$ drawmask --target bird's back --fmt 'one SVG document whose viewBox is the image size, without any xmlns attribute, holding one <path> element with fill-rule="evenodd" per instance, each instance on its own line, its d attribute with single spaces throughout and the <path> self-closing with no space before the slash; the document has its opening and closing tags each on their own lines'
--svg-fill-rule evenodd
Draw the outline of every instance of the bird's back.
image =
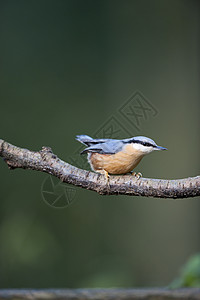
<svg viewBox="0 0 200 300">
<path fill-rule="evenodd" d="M 86 135 L 80 135 L 76 137 L 77 140 L 86 145 L 89 146 L 82 151 L 81 154 L 89 152 L 95 153 L 106 154 L 114 154 L 122 150 L 122 149 L 124 145 L 122 140 L 110 139 L 93 139 L 90 137 Z"/>
</svg>

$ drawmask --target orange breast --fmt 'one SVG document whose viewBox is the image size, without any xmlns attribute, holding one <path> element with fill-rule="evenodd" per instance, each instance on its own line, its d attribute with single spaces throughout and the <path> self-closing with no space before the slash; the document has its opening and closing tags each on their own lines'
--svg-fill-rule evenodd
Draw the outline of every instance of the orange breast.
<svg viewBox="0 0 200 300">
<path fill-rule="evenodd" d="M 106 170 L 108 173 L 113 174 L 125 174 L 133 170 L 138 164 L 141 160 L 144 155 L 140 152 L 139 151 L 134 149 L 131 145 L 128 145 L 124 147 L 123 151 L 121 151 L 115 154 L 105 154 L 93 153 L 89 154 L 88 159 L 89 162 L 93 170 L 98 172 L 98 170 Z"/>
</svg>

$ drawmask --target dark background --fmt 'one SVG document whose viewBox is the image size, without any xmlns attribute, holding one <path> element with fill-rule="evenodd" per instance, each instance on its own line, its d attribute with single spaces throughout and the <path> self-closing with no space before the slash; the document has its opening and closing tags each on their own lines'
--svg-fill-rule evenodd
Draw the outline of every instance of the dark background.
<svg viewBox="0 0 200 300">
<path fill-rule="evenodd" d="M 136 170 L 142 172 L 144 177 L 175 179 L 199 175 L 199 95 L 199 23 L 200 9 L 199 1 L 171 0 L 81 1 L 45 1 L 1 0 L 0 5 L 0 87 L 1 115 L 0 120 L 1 138 L 15 145 L 39 151 L 43 145 L 50 146 L 59 157 L 66 161 L 73 161 L 75 165 L 85 167 L 86 158 L 80 161 L 77 152 L 81 146 L 75 140 L 75 134 L 88 134 L 94 136 L 117 135 L 121 138 L 137 135 L 149 136 L 159 144 L 168 148 L 167 152 L 154 153 L 144 159 Z M 200 240 L 199 199 L 171 200 L 121 196 L 101 196 L 93 192 L 67 186 L 60 186 L 57 181 L 51 182 L 47 174 L 18 169 L 13 171 L 9 170 L 1 159 L 0 166 L 0 288 L 23 287 L 102 287 L 153 286 L 168 285 L 179 273 L 180 268 L 191 255 L 199 252 Z M 122 116 L 122 108 L 128 102 L 140 118 L 129 114 Z M 142 103 L 148 110 L 140 110 L 135 103 Z M 63 194 L 62 199 L 54 202 L 50 199 Z M 68 207 L 66 201 L 73 202 Z M 49 197 L 45 191 L 52 192 Z"/>
</svg>

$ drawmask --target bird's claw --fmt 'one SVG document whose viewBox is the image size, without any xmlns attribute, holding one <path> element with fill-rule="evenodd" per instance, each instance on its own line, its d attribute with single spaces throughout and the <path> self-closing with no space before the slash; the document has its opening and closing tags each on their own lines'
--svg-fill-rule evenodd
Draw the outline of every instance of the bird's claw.
<svg viewBox="0 0 200 300">
<path fill-rule="evenodd" d="M 110 188 L 109 180 L 110 176 L 108 172 L 107 171 L 103 169 L 104 170 L 99 171 L 99 173 L 103 174 L 105 177 L 107 186 Z"/>
<path fill-rule="evenodd" d="M 142 173 L 138 172 L 139 173 L 133 172 L 132 171 L 132 175 L 136 177 L 138 179 L 140 179 L 142 177 Z"/>
</svg>

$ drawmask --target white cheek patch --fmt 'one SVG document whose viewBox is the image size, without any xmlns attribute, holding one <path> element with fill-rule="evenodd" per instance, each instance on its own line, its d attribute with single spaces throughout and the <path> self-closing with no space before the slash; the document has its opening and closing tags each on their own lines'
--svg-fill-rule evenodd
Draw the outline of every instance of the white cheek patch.
<svg viewBox="0 0 200 300">
<path fill-rule="evenodd" d="M 134 149 L 138 150 L 142 152 L 143 152 L 145 147 L 142 145 L 138 143 L 133 143 L 132 145 Z"/>
<path fill-rule="evenodd" d="M 138 143 L 133 143 L 132 146 L 133 144 L 133 148 L 143 153 L 149 153 L 153 151 L 155 149 L 153 147 L 149 146 L 143 146 L 142 144 Z"/>
</svg>

